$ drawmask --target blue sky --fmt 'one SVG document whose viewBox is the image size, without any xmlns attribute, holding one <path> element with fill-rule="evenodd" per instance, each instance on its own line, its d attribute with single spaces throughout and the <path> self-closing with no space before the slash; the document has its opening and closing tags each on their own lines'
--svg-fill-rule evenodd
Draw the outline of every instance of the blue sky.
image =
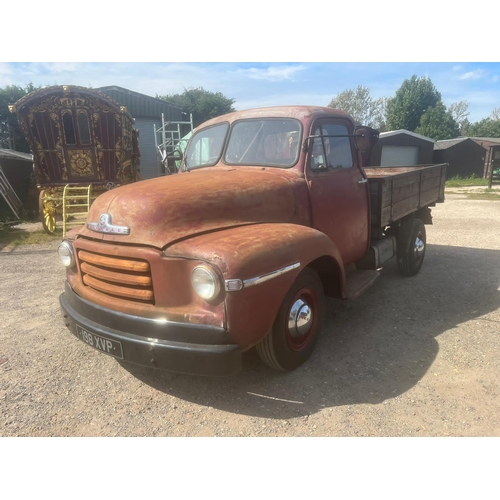
<svg viewBox="0 0 500 500">
<path fill-rule="evenodd" d="M 185 88 L 201 86 L 210 91 L 221 92 L 227 97 L 236 99 L 235 108 L 242 109 L 260 106 L 294 104 L 327 105 L 337 93 L 361 85 L 370 87 L 372 97 L 393 96 L 405 78 L 410 78 L 413 74 L 429 77 L 442 95 L 445 105 L 464 100 L 469 102 L 469 120 L 473 122 L 489 116 L 494 108 L 500 107 L 500 63 L 462 62 L 432 63 L 420 62 L 404 63 L 396 62 L 372 63 L 326 62 L 261 63 L 252 62 L 188 63 L 177 62 L 129 63 L 58 62 L 52 63 L 34 62 L 0 62 L 0 87 L 13 84 L 23 86 L 30 82 L 36 85 L 61 85 L 65 84 L 96 87 L 116 85 L 151 96 L 182 92 Z"/>
<path fill-rule="evenodd" d="M 68 3 L 63 9 L 48 9 L 46 4 L 29 4 L 29 18 L 37 21 L 30 32 L 28 24 L 9 23 L 1 29 L 4 42 L 0 56 L 0 89 L 6 85 L 75 85 L 97 87 L 115 85 L 152 96 L 183 92 L 184 88 L 199 87 L 234 98 L 237 110 L 259 106 L 294 104 L 327 105 L 337 93 L 363 85 L 369 87 L 372 97 L 393 96 L 404 80 L 414 75 L 430 77 L 447 106 L 459 101 L 469 101 L 469 121 L 474 122 L 489 116 L 494 109 L 500 107 L 500 61 L 497 30 L 488 28 L 488 19 L 500 12 L 500 2 L 490 5 L 487 18 L 480 9 L 455 12 L 445 3 L 423 0 L 409 10 L 401 8 L 400 0 L 393 0 L 321 3 L 313 9 L 304 4 L 292 4 L 278 0 L 252 0 L 252 4 L 230 4 L 221 0 L 206 2 L 191 0 L 180 8 L 153 0 L 143 0 L 132 9 L 118 8 L 116 4 L 93 0 L 86 0 L 84 9 Z"/>
</svg>

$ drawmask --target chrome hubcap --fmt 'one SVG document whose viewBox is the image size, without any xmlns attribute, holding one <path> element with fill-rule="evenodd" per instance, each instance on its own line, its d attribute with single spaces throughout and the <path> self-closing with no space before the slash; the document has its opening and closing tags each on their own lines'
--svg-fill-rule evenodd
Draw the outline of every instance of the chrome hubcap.
<svg viewBox="0 0 500 500">
<path fill-rule="evenodd" d="M 312 311 L 309 305 L 301 299 L 298 299 L 292 306 L 290 310 L 288 322 L 288 327 L 290 334 L 293 338 L 301 337 L 307 334 L 310 329 L 313 322 L 313 316 Z"/>
<path fill-rule="evenodd" d="M 421 258 L 421 257 L 423 254 L 425 249 L 425 245 L 423 241 L 419 238 L 421 237 L 417 237 L 415 241 L 414 248 L 415 255 L 417 259 Z"/>
</svg>

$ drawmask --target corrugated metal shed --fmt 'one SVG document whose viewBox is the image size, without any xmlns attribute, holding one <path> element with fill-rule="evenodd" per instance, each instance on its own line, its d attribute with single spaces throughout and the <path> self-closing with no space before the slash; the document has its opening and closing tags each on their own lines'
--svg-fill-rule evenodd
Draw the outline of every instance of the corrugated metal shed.
<svg viewBox="0 0 500 500">
<path fill-rule="evenodd" d="M 140 173 L 141 179 L 147 179 L 159 176 L 161 170 L 155 144 L 155 140 L 154 125 L 157 130 L 162 126 L 162 115 L 163 113 L 165 122 L 189 121 L 189 113 L 186 113 L 178 106 L 160 99 L 142 94 L 117 86 L 107 86 L 96 89 L 111 98 L 122 106 L 126 106 L 128 111 L 134 119 L 134 126 L 139 132 L 140 168 Z"/>
<path fill-rule="evenodd" d="M 161 115 L 160 118 L 154 118 L 140 117 L 135 120 L 134 126 L 139 132 L 140 165 L 140 175 L 141 179 L 147 179 L 157 177 L 160 175 L 160 162 L 157 155 L 154 130 L 158 130 L 161 126 Z"/>
<path fill-rule="evenodd" d="M 9 149 L 0 149 L 0 166 L 6 178 L 23 204 L 27 204 L 30 188 L 34 188 L 36 194 L 36 185 L 31 179 L 31 175 L 33 171 L 33 158 L 31 154 L 16 151 Z M 37 204 L 37 199 L 35 197 L 32 204 Z M 0 206 L 4 200 L 0 195 Z"/>
<path fill-rule="evenodd" d="M 186 118 L 187 113 L 183 114 L 182 108 L 174 104 L 164 101 L 160 99 L 142 94 L 117 86 L 107 86 L 96 89 L 110 97 L 121 105 L 126 106 L 129 113 L 135 118 L 141 117 L 156 118 L 161 117 L 163 112 L 166 120 L 179 121 Z"/>
<path fill-rule="evenodd" d="M 11 159 L 30 161 L 32 164 L 33 158 L 32 154 L 24 153 L 9 149 L 0 149 L 0 160 L 3 159 Z"/>
</svg>

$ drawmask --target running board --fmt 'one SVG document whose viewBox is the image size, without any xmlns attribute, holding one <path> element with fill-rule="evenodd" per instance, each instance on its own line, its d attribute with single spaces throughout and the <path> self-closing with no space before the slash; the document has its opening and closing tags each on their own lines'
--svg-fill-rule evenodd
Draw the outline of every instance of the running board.
<svg viewBox="0 0 500 500">
<path fill-rule="evenodd" d="M 370 270 L 357 270 L 350 273 L 346 278 L 346 298 L 349 300 L 353 300 L 358 298 L 369 288 L 373 285 L 376 280 L 380 275 L 380 271 Z"/>
</svg>

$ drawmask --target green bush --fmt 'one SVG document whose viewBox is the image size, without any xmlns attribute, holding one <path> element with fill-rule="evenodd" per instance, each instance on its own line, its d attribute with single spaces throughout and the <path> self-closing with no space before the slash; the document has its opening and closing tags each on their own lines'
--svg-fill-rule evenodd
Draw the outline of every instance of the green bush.
<svg viewBox="0 0 500 500">
<path fill-rule="evenodd" d="M 451 178 L 446 181 L 446 187 L 461 187 L 480 186 L 484 186 L 488 184 L 488 179 L 486 179 L 479 177 L 473 174 L 468 177 L 462 177 L 457 175 Z"/>
</svg>

